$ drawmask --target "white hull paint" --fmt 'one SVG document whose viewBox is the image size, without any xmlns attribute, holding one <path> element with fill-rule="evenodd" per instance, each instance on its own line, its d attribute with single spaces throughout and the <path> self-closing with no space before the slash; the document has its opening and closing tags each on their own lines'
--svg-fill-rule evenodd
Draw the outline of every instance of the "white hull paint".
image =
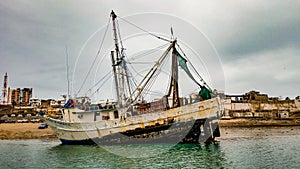
<svg viewBox="0 0 300 169">
<path fill-rule="evenodd" d="M 163 124 L 169 119 L 173 119 L 175 125 L 177 123 L 182 123 L 189 122 L 201 119 L 219 119 L 222 114 L 222 107 L 221 103 L 220 98 L 215 98 L 204 101 L 190 104 L 184 106 L 163 111 L 150 113 L 128 117 L 125 119 L 105 120 L 86 122 L 70 122 L 54 119 L 49 117 L 45 119 L 47 123 L 53 130 L 59 138 L 64 143 L 73 142 L 78 143 L 87 141 L 93 139 L 97 139 L 114 134 L 121 133 L 139 128 L 143 129 L 148 126 L 152 126 L 158 124 Z"/>
</svg>

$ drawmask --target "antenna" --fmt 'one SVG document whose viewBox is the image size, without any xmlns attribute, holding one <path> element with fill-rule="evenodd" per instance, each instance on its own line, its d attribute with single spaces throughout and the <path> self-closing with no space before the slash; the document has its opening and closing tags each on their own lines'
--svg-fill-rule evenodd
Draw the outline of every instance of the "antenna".
<svg viewBox="0 0 300 169">
<path fill-rule="evenodd" d="M 66 65 L 67 71 L 66 69 L 67 73 L 67 95 L 66 99 L 67 101 L 70 97 L 70 87 L 69 72 L 69 58 L 68 54 L 67 45 L 65 49 L 66 57 Z"/>
<path fill-rule="evenodd" d="M 173 32 L 173 28 L 171 26 L 171 40 L 175 39 L 174 38 Z"/>
</svg>

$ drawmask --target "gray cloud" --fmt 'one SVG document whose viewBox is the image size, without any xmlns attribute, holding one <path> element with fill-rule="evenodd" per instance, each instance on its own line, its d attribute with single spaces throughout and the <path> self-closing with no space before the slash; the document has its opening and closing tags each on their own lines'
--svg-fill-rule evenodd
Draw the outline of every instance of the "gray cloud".
<svg viewBox="0 0 300 169">
<path fill-rule="evenodd" d="M 165 1 L 161 2 L 145 1 L 128 1 L 124 2 L 116 1 L 78 1 L 74 3 L 70 1 L 33 1 L 0 1 L 0 77 L 7 71 L 9 75 L 9 86 L 14 87 L 33 87 L 36 96 L 44 98 L 57 98 L 67 90 L 65 59 L 65 46 L 68 46 L 70 58 L 70 67 L 74 68 L 76 58 L 82 46 L 90 35 L 106 24 L 111 10 L 113 9 L 123 16 L 131 15 L 136 13 L 149 12 L 163 13 L 179 17 L 187 21 L 203 32 L 210 39 L 219 52 L 224 68 L 226 83 L 226 93 L 242 93 L 248 90 L 256 89 L 273 95 L 292 96 L 299 95 L 299 59 L 300 6 L 298 1 L 260 1 L 242 2 L 230 1 L 222 2 L 192 1 Z M 90 60 L 81 61 L 81 64 L 86 63 L 86 67 L 82 67 L 81 70 L 88 67 L 87 65 Z M 147 20 L 144 22 L 156 24 L 156 21 Z M 174 28 L 175 32 L 181 28 Z"/>
<path fill-rule="evenodd" d="M 294 97 L 299 95 L 299 89 L 300 79 L 299 81 L 300 73 L 299 69 L 300 65 L 300 57 L 299 59 L 300 51 L 293 48 L 287 48 L 285 49 L 272 50 L 265 52 L 258 52 L 254 54 L 248 55 L 241 59 L 238 59 L 234 61 L 225 63 L 224 67 L 226 74 L 226 91 L 230 93 L 244 93 L 249 90 L 253 90 L 255 89 L 269 94 L 272 96 L 285 96 Z"/>
<path fill-rule="evenodd" d="M 300 15 L 299 13 L 300 9 L 299 2 L 295 1 L 274 1 L 270 2 L 264 1 L 253 1 L 250 3 L 229 3 L 223 2 L 222 7 L 216 8 L 212 17 L 209 17 L 207 22 L 211 21 L 209 25 L 201 24 L 219 50 L 226 58 L 222 59 L 236 59 L 248 54 L 264 51 L 293 46 L 298 47 L 300 44 L 299 38 L 300 22 Z"/>
</svg>

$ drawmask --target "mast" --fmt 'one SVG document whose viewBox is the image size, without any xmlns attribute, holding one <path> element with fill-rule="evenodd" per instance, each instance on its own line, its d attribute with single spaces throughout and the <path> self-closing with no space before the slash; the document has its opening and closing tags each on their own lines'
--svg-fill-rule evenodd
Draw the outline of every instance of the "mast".
<svg viewBox="0 0 300 169">
<path fill-rule="evenodd" d="M 179 97 L 178 80 L 178 67 L 177 54 L 176 49 L 174 44 L 172 54 L 172 79 L 173 79 L 171 83 L 172 83 L 173 91 L 173 108 L 181 106 L 180 105 Z"/>
<path fill-rule="evenodd" d="M 125 106 L 125 97 L 124 80 L 123 63 L 123 58 L 120 54 L 118 42 L 117 32 L 116 25 L 116 21 L 117 15 L 112 10 L 111 15 L 113 23 L 114 40 L 115 44 L 116 60 L 116 64 L 114 64 L 117 68 L 117 74 L 116 72 L 117 78 L 117 82 L 118 84 L 116 85 L 117 89 L 117 93 L 118 103 L 121 108 L 124 104 Z"/>
<path fill-rule="evenodd" d="M 172 55 L 171 78 L 170 84 L 168 92 L 168 93 L 164 96 L 169 97 L 172 92 L 173 97 L 172 100 L 172 106 L 173 108 L 181 106 L 180 105 L 179 95 L 178 78 L 178 67 L 177 52 L 175 46 L 176 41 L 175 39 L 174 44 L 172 50 Z"/>
<path fill-rule="evenodd" d="M 125 64 L 124 68 L 126 80 L 129 93 L 129 96 L 133 95 L 132 94 L 131 87 L 130 86 L 130 82 L 128 74 L 128 69 L 127 68 L 126 61 L 124 60 L 122 61 L 125 62 L 124 66 Z M 131 97 L 129 98 L 131 102 L 132 98 Z"/>
<path fill-rule="evenodd" d="M 119 92 L 118 87 L 119 89 L 118 85 L 118 81 L 117 77 L 116 68 L 114 56 L 114 51 L 111 51 L 111 58 L 113 70 L 115 83 L 116 90 L 117 94 L 117 98 L 119 98 Z"/>
<path fill-rule="evenodd" d="M 129 79 L 125 61 L 123 52 L 124 48 L 122 46 L 122 41 L 120 41 L 121 45 L 121 50 L 120 52 L 119 44 L 117 28 L 117 20 L 116 22 L 117 15 L 112 10 L 111 14 L 113 26 L 113 30 L 115 47 L 115 54 L 111 53 L 112 62 L 115 79 L 118 103 L 119 107 L 124 107 L 128 102 L 132 103 L 136 101 L 141 95 L 143 91 L 151 79 L 157 71 L 161 64 L 165 59 L 168 53 L 173 49 L 172 56 L 172 66 L 171 81 L 168 94 L 165 96 L 169 97 L 172 91 L 173 98 L 173 108 L 180 106 L 179 96 L 178 83 L 178 69 L 177 52 L 175 48 L 176 39 L 168 42 L 172 43 L 162 55 L 156 63 L 149 71 L 144 78 L 133 91 L 130 88 Z M 125 93 L 125 77 L 126 79 L 127 85 L 129 89 L 129 96 L 130 97 L 126 98 Z M 121 38 L 120 35 L 119 33 L 119 38 Z M 173 30 L 170 31 L 173 32 Z"/>
</svg>

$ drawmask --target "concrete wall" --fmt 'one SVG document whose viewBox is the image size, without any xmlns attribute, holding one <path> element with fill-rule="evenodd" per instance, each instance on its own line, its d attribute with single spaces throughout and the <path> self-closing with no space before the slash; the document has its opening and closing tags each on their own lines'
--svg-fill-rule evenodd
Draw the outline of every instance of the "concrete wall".
<svg viewBox="0 0 300 169">
<path fill-rule="evenodd" d="M 248 111 L 246 110 L 253 111 L 264 111 L 287 110 L 295 109 L 300 108 L 300 101 L 296 100 L 294 101 L 296 102 L 290 101 L 280 101 L 275 103 L 273 102 L 268 103 L 252 102 L 233 102 L 229 99 L 228 98 L 224 99 L 224 107 L 226 110 L 237 111 Z"/>
<path fill-rule="evenodd" d="M 253 106 L 249 103 L 231 103 L 231 110 L 239 110 L 243 111 L 247 110 L 251 110 L 251 106 Z"/>
<path fill-rule="evenodd" d="M 254 101 L 232 101 L 231 98 L 225 98 L 224 101 L 224 107 L 225 109 L 224 118 L 233 117 L 240 118 L 238 117 L 245 118 L 249 117 L 258 118 L 289 118 L 289 112 L 299 112 L 300 110 L 300 100 L 294 99 L 296 100 L 290 100 L 268 101 L 268 103 L 264 102 Z"/>
</svg>

